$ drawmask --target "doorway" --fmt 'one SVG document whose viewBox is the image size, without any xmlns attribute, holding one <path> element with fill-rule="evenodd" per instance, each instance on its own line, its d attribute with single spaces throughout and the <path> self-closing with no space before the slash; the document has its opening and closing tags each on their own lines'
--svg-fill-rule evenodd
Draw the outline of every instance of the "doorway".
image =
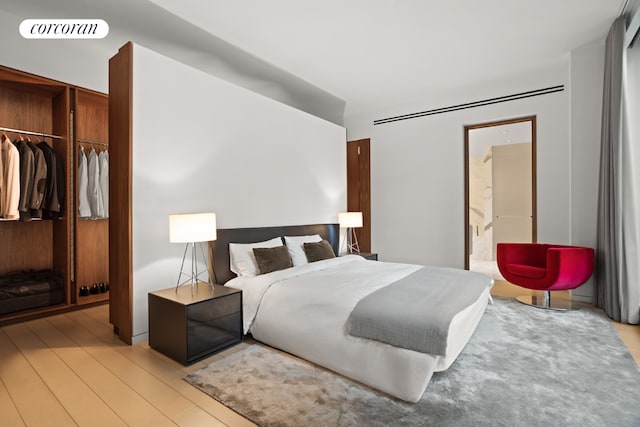
<svg viewBox="0 0 640 427">
<path fill-rule="evenodd" d="M 465 126 L 465 268 L 489 275 L 495 279 L 503 280 L 496 263 L 496 247 L 498 242 L 536 242 L 537 237 L 536 224 L 536 117 L 531 117 Z"/>
</svg>

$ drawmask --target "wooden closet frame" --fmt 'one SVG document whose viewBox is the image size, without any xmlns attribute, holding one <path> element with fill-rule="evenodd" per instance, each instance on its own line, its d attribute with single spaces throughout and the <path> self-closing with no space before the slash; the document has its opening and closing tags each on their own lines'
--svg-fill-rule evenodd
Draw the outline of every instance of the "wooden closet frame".
<svg viewBox="0 0 640 427">
<path fill-rule="evenodd" d="M 109 134 L 111 139 L 118 142 L 110 145 L 110 176 L 109 187 L 110 191 L 109 254 L 110 300 L 110 322 L 121 340 L 128 344 L 132 344 L 133 332 L 133 287 L 132 220 L 132 159 L 133 133 L 132 128 L 133 106 L 133 44 L 129 42 L 120 48 L 118 53 L 109 60 Z"/>
<path fill-rule="evenodd" d="M 27 222 L 17 221 L 0 221 L 0 261 L 0 275 L 19 270 L 52 269 L 61 272 L 65 297 L 63 303 L 51 306 L 41 307 L 0 315 L 0 325 L 7 324 L 72 310 L 80 306 L 74 281 L 78 265 L 72 254 L 77 243 L 72 237 L 75 232 L 77 216 L 77 186 L 76 182 L 77 158 L 76 141 L 71 139 L 78 133 L 72 131 L 72 113 L 76 108 L 75 95 L 101 98 L 106 109 L 107 95 L 0 65 L 0 126 L 46 134 L 58 135 L 60 139 L 44 138 L 60 156 L 64 165 L 66 189 L 61 218 Z M 107 302 L 109 294 L 101 294 L 99 298 L 83 302 L 97 304 Z M 18 133 L 6 132 L 12 138 Z M 107 130 L 107 122 L 100 124 Z M 100 126 L 94 122 L 91 126 Z"/>
</svg>

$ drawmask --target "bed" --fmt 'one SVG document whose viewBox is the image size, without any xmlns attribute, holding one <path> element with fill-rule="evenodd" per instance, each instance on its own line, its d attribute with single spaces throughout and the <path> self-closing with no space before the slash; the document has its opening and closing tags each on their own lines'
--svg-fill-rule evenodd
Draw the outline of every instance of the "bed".
<svg viewBox="0 0 640 427">
<path fill-rule="evenodd" d="M 339 227 L 336 223 L 321 225 L 218 230 L 218 241 L 210 243 L 211 276 L 219 283 L 243 290 L 243 312 L 245 333 L 250 333 L 256 340 L 310 361 L 405 401 L 416 402 L 421 398 L 434 372 L 446 370 L 458 356 L 472 335 L 484 312 L 489 299 L 489 291 L 493 282 L 491 278 L 462 270 L 449 269 L 457 281 L 475 281 L 481 289 L 458 309 L 447 324 L 446 346 L 444 350 L 432 353 L 405 348 L 375 339 L 354 336 L 350 331 L 352 314 L 365 298 L 379 291 L 383 291 L 425 269 L 417 265 L 369 261 L 357 256 L 344 256 L 310 263 L 251 277 L 237 276 L 230 269 L 229 243 L 247 243 L 260 242 L 284 236 L 318 235 L 329 242 L 334 252 L 339 253 Z M 431 267 L 438 273 L 444 270 Z"/>
</svg>

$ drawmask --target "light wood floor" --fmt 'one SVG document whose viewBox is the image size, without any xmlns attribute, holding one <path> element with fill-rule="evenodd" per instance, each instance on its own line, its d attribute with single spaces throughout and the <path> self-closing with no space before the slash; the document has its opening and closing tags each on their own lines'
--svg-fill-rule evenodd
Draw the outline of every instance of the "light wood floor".
<svg viewBox="0 0 640 427">
<path fill-rule="evenodd" d="M 0 328 L 0 426 L 126 426 L 250 426 L 254 425 L 182 380 L 185 375 L 230 352 L 239 350 L 244 344 L 188 367 L 182 365 L 154 351 L 145 343 L 129 347 L 118 340 L 108 322 L 108 306 L 105 305 Z"/>
<path fill-rule="evenodd" d="M 108 321 L 108 306 L 105 305 L 0 328 L 0 426 L 161 426 L 168 425 L 191 426 L 249 426 L 253 424 L 183 381 L 184 376 L 229 353 L 241 349 L 244 344 L 190 366 L 185 367 L 150 349 L 146 343 L 130 346 L 121 343 L 112 332 L 112 328 Z M 640 364 L 640 327 L 616 324 L 620 334 L 636 359 Z M 510 285 L 496 285 L 493 294 L 497 296 L 509 296 Z"/>
</svg>

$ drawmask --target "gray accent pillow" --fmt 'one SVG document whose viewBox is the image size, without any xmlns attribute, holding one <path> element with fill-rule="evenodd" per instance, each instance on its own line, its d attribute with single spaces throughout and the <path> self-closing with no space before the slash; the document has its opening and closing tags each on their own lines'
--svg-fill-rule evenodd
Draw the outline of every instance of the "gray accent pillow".
<svg viewBox="0 0 640 427">
<path fill-rule="evenodd" d="M 335 254 L 331 246 L 328 241 L 324 240 L 319 242 L 307 243 L 303 244 L 305 254 L 309 263 L 314 262 L 326 259 L 335 258 Z"/>
<path fill-rule="evenodd" d="M 292 267 L 293 265 L 289 252 L 286 246 L 278 246 L 270 248 L 253 248 L 253 252 L 257 263 L 259 273 L 264 274 Z"/>
</svg>

